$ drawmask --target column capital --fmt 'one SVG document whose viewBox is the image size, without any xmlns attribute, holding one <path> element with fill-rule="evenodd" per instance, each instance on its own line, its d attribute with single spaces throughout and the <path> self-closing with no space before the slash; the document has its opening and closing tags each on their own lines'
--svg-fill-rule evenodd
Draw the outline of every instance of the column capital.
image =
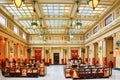
<svg viewBox="0 0 120 80">
<path fill-rule="evenodd" d="M 116 33 L 115 33 L 111 35 L 113 36 L 111 37 L 116 37 Z"/>
</svg>

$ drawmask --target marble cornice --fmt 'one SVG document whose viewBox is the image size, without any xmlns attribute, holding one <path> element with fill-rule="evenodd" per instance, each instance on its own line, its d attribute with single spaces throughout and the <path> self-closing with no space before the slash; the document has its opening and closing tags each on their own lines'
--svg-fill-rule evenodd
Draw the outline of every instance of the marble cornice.
<svg viewBox="0 0 120 80">
<path fill-rule="evenodd" d="M 120 17 L 119 17 L 112 22 L 106 26 L 104 27 L 95 34 L 94 33 L 91 37 L 90 35 L 90 39 L 89 37 L 86 41 L 85 39 L 85 44 L 91 43 L 93 40 L 100 40 L 100 37 L 103 36 L 103 38 L 104 38 L 111 35 L 111 36 L 115 33 L 117 32 L 120 31 L 120 29 L 115 30 L 115 29 L 120 27 Z M 110 31 L 111 33 L 109 33 Z M 111 32 L 111 31 L 112 31 L 113 32 Z M 107 34 L 108 33 L 110 34 Z M 106 34 L 106 35 L 105 36 L 105 34 Z M 117 31 L 117 30 L 118 30 L 118 31 Z"/>
<path fill-rule="evenodd" d="M 29 44 L 29 47 L 86 47 L 84 45 L 80 45 L 74 44 L 76 45 L 70 44 L 56 44 L 58 45 L 52 44 L 36 44 L 38 45 L 34 44 Z"/>
<path fill-rule="evenodd" d="M 28 34 L 29 33 L 25 33 L 27 32 L 18 24 L 14 21 L 14 17 L 11 16 L 11 17 L 6 13 L 8 12 L 6 12 L 2 9 L 0 9 L 0 13 L 4 16 L 6 17 L 7 21 L 10 21 L 18 27 L 20 28 L 18 29 L 21 29 L 24 33 Z"/>
<path fill-rule="evenodd" d="M 8 35 L 7 38 L 10 38 L 11 37 L 15 39 L 18 40 L 23 43 L 27 45 L 27 41 L 23 40 L 22 37 L 18 36 L 11 30 L 6 27 L 5 27 L 1 25 L 0 26 L 0 31 L 2 35 L 2 32 L 5 38 L 6 36 L 4 35 Z M 10 37 L 8 37 L 9 35 Z"/>
<path fill-rule="evenodd" d="M 96 21 L 94 25 L 93 23 L 93 27 L 84 33 L 86 34 L 90 31 L 97 25 L 99 25 L 99 21 L 100 23 L 103 19 L 104 20 L 105 17 L 114 11 L 114 9 L 118 8 L 120 5 L 120 0 L 117 0 L 115 4 L 105 12 L 101 18 L 99 18 L 97 22 Z"/>
</svg>

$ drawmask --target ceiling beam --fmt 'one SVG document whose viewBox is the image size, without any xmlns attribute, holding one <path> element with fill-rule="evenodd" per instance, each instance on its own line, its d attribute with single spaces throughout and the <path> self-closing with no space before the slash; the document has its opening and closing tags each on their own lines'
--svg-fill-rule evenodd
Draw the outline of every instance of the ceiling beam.
<svg viewBox="0 0 120 80">
<path fill-rule="evenodd" d="M 38 2 L 41 4 L 73 4 L 74 2 L 74 0 L 39 0 Z"/>
<path fill-rule="evenodd" d="M 46 36 L 69 36 L 66 34 L 52 34 L 48 33 L 50 34 L 43 34 Z M 76 36 L 82 36 L 84 34 L 73 34 Z M 39 34 L 37 34 L 30 34 L 28 35 L 35 36 Z"/>
<path fill-rule="evenodd" d="M 47 27 L 44 29 L 67 29 L 65 30 L 70 29 L 75 29 L 73 25 L 71 28 L 63 27 L 62 28 L 56 27 L 53 28 Z M 38 27 L 34 29 L 40 29 L 43 30 L 43 27 Z M 86 29 L 88 28 L 83 26 L 79 29 Z M 26 29 L 32 29 L 34 28 L 30 27 L 28 28 L 23 28 Z"/>
<path fill-rule="evenodd" d="M 73 4 L 74 2 L 74 0 L 38 0 L 36 1 L 40 4 Z M 99 5 L 106 5 L 111 6 L 112 3 L 113 5 L 114 0 L 109 1 L 107 0 L 100 0 Z M 11 0 L 0 0 L 0 4 L 9 4 L 7 3 L 12 4 L 13 4 L 13 1 Z M 25 0 L 25 4 L 31 4 L 33 2 L 30 0 Z M 86 4 L 86 0 L 81 0 L 81 4 Z"/>
<path fill-rule="evenodd" d="M 102 0 L 100 0 L 99 5 L 103 5 L 110 6 L 114 3 L 112 2 L 116 2 L 114 0 L 110 1 L 106 0 L 108 1 Z M 81 2 L 79 3 L 83 4 L 87 4 L 86 0 L 81 0 Z"/>
<path fill-rule="evenodd" d="M 78 19 L 88 21 L 96 21 L 98 18 L 98 16 L 83 16 L 79 17 L 79 16 L 76 18 L 71 19 L 73 20 L 77 20 Z M 53 18 L 49 17 L 45 17 L 45 18 L 42 19 L 45 20 L 70 20 L 70 18 L 66 17 L 51 17 Z M 22 17 L 20 18 L 15 18 L 15 19 L 20 21 L 21 20 L 32 20 L 32 17 Z"/>
<path fill-rule="evenodd" d="M 75 1 L 71 0 L 38 0 L 36 1 L 40 4 L 71 4 Z M 0 0 L 1 5 L 2 4 L 4 3 L 5 4 L 9 4 L 7 3 L 12 4 L 13 4 L 13 1 L 11 0 Z M 25 2 L 23 3 L 30 4 L 32 3 L 32 0 L 25 0 Z"/>
<path fill-rule="evenodd" d="M 45 26 L 44 19 L 42 18 L 43 14 L 42 16 L 42 11 L 40 5 L 39 3 L 38 5 L 38 1 L 35 5 L 36 13 L 37 13 L 40 24 L 42 24 L 42 26 Z"/>
</svg>

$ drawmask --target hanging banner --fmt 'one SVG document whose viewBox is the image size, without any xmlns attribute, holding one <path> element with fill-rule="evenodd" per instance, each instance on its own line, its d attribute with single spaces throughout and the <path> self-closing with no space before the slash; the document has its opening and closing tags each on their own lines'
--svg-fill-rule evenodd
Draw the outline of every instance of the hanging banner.
<svg viewBox="0 0 120 80">
<path fill-rule="evenodd" d="M 35 50 L 35 60 L 41 60 L 41 54 L 42 50 Z"/>
<path fill-rule="evenodd" d="M 78 50 L 71 50 L 71 59 L 78 59 Z"/>
</svg>

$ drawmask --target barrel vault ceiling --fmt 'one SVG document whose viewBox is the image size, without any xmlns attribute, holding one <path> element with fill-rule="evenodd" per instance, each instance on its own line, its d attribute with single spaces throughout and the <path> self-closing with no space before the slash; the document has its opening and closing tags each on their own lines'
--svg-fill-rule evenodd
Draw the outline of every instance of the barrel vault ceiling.
<svg viewBox="0 0 120 80">
<path fill-rule="evenodd" d="M 117 0 L 100 0 L 99 4 L 95 10 L 91 9 L 86 2 L 86 0 L 78 0 L 80 1 L 78 5 L 79 11 L 79 13 L 76 12 L 77 8 L 77 3 L 76 5 L 75 0 L 37 0 L 37 1 L 34 6 L 33 1 L 31 0 L 25 0 L 24 5 L 23 4 L 22 8 L 16 8 L 13 3 L 12 0 L 0 0 L 0 7 L 2 10 L 8 12 L 10 16 L 14 16 L 14 20 L 20 25 L 21 25 L 24 30 L 29 34 L 43 34 L 43 33 L 47 35 L 66 35 L 70 33 L 78 35 L 81 34 L 83 34 L 88 30 L 93 27 L 92 25 L 110 8 L 115 2 Z M 81 20 L 82 24 L 82 27 L 79 29 L 75 29 L 75 21 L 77 20 Z M 31 26 L 32 19 L 33 19 L 37 20 L 38 24 L 37 28 L 35 29 L 34 30 Z M 35 5 L 36 13 L 36 15 L 32 13 Z"/>
</svg>

